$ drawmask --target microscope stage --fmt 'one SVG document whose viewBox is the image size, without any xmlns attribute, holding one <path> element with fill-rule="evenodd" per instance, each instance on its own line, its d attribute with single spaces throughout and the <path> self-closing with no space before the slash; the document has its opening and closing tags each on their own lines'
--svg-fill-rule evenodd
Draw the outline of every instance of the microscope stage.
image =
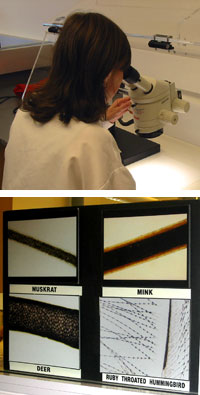
<svg viewBox="0 0 200 395">
<path fill-rule="evenodd" d="M 109 129 L 116 141 L 118 146 L 121 151 L 121 155 L 122 161 L 124 165 L 128 165 L 137 161 L 145 158 L 156 153 L 160 152 L 160 144 L 157 143 L 136 135 L 120 128 L 114 126 L 110 129 Z"/>
</svg>

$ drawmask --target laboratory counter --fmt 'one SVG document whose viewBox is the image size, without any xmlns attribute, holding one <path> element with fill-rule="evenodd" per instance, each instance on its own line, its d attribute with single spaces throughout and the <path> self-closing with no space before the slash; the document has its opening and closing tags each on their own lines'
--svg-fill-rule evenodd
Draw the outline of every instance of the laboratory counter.
<svg viewBox="0 0 200 395">
<path fill-rule="evenodd" d="M 146 191 L 150 192 L 152 190 L 155 194 L 155 191 L 166 191 L 174 190 L 172 191 L 185 190 L 200 190 L 200 147 L 186 142 L 182 140 L 171 137 L 165 134 L 164 134 L 151 141 L 154 141 L 160 144 L 160 152 L 129 165 L 127 167 L 136 181 L 137 191 Z"/>
</svg>

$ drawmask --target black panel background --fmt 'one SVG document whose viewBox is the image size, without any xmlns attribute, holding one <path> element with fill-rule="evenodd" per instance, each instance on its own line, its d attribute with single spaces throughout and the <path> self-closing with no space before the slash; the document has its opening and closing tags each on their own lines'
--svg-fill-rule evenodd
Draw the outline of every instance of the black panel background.
<svg viewBox="0 0 200 395">
<path fill-rule="evenodd" d="M 80 281 L 83 288 L 83 294 L 81 298 L 81 359 L 82 377 L 84 380 L 101 381 L 101 376 L 99 372 L 100 344 L 99 311 L 99 297 L 101 294 L 101 279 L 102 275 L 101 266 L 101 256 L 102 252 L 101 245 L 101 231 L 102 225 L 98 207 L 84 207 L 86 208 L 80 212 L 80 258 L 81 263 L 80 272 Z"/>
<path fill-rule="evenodd" d="M 190 272 L 192 298 L 191 299 L 191 361 L 190 366 L 191 388 L 191 392 L 198 393 L 198 385 L 199 363 L 199 345 L 200 323 L 200 202 L 194 201 L 191 207 L 191 221 L 190 225 L 191 231 L 191 263 L 190 267 L 191 273 Z"/>
<path fill-rule="evenodd" d="M 51 278 L 34 278 L 34 284 L 77 285 L 82 286 L 82 296 L 80 300 L 81 349 L 81 360 L 82 380 L 90 382 L 101 382 L 101 375 L 99 372 L 100 348 L 99 298 L 102 294 L 102 286 L 108 286 L 145 287 L 152 288 L 156 287 L 161 288 L 192 288 L 191 315 L 191 354 L 190 369 L 191 393 L 198 393 L 199 346 L 200 320 L 200 241 L 200 201 L 184 201 L 170 201 L 126 204 L 98 206 L 88 206 L 45 209 L 23 210 L 8 212 L 4 213 L 4 330 L 4 341 L 5 369 L 8 369 L 8 339 L 7 310 L 7 300 L 9 289 L 9 283 L 33 283 L 33 279 L 8 279 L 7 267 L 7 221 L 14 220 L 18 220 L 48 218 L 53 218 L 77 215 L 79 224 L 78 229 L 79 236 L 78 240 L 79 271 L 78 282 L 70 279 L 67 281 L 63 278 L 56 278 L 56 282 Z M 189 230 L 188 235 L 189 239 L 188 256 L 188 281 L 113 281 L 103 280 L 103 225 L 104 217 L 108 217 L 163 214 L 183 213 L 188 212 L 188 218 Z"/>
</svg>

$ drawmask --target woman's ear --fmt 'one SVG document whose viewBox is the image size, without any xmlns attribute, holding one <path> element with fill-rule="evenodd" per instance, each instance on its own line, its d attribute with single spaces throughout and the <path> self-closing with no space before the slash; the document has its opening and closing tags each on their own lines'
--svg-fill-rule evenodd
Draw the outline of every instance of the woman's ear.
<svg viewBox="0 0 200 395">
<path fill-rule="evenodd" d="M 105 79 L 104 82 L 104 86 L 106 98 L 108 102 L 112 99 L 117 92 L 123 79 L 123 71 L 121 70 L 112 70 Z"/>
<path fill-rule="evenodd" d="M 106 86 L 109 82 L 112 74 L 112 71 L 111 71 L 104 80 L 104 84 L 105 88 Z"/>
</svg>

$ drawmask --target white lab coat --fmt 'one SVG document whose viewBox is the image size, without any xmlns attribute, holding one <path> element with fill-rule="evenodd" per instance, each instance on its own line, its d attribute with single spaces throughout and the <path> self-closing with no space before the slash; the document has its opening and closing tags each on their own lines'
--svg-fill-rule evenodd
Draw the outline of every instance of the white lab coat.
<svg viewBox="0 0 200 395">
<path fill-rule="evenodd" d="M 12 190 L 114 190 L 130 190 L 135 189 L 135 182 L 128 170 L 123 165 L 121 161 L 120 152 L 116 143 L 110 132 L 101 126 L 100 123 L 89 124 L 73 119 L 66 125 L 61 122 L 57 116 L 45 124 L 33 121 L 29 113 L 19 109 L 11 127 L 9 140 L 5 154 L 5 163 L 2 188 Z"/>
</svg>

